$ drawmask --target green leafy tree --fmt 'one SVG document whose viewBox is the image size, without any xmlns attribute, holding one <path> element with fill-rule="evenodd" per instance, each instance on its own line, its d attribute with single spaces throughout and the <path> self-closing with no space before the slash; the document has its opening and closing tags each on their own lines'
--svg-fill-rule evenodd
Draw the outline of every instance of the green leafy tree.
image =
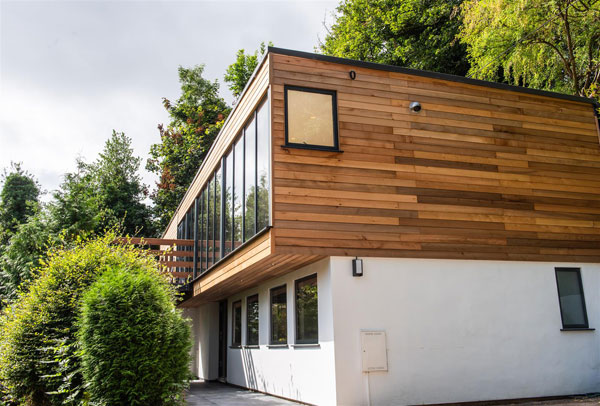
<svg viewBox="0 0 600 406">
<path fill-rule="evenodd" d="M 78 334 L 81 346 L 82 370 L 92 404 L 111 406 L 150 405 L 184 405 L 183 391 L 190 376 L 189 368 L 191 344 L 190 327 L 175 308 L 173 289 L 157 271 L 155 266 L 138 266 L 136 267 L 115 267 L 106 271 L 85 294 L 82 303 Z"/>
<path fill-rule="evenodd" d="M 172 103 L 167 99 L 163 99 L 164 106 L 172 120 L 166 128 L 161 124 L 158 126 L 161 139 L 160 143 L 152 145 L 146 167 L 150 171 L 159 175 L 158 187 L 151 195 L 154 205 L 159 229 L 163 230 L 167 225 L 204 159 L 230 110 L 218 93 L 219 87 L 218 83 L 207 80 L 202 77 L 204 67 L 200 65 L 192 68 L 178 68 L 182 94 L 176 102 Z"/>
<path fill-rule="evenodd" d="M 0 301 L 5 304 L 15 300 L 19 290 L 26 290 L 29 284 L 35 277 L 35 269 L 39 267 L 49 247 L 60 243 L 60 237 L 53 227 L 49 213 L 38 203 L 35 207 L 35 213 L 31 215 L 26 223 L 20 225 L 10 239 L 8 244 L 0 257 Z"/>
<path fill-rule="evenodd" d="M 21 293 L 17 301 L 5 309 L 0 320 L 0 382 L 6 392 L 4 397 L 15 404 L 40 406 L 79 405 L 84 399 L 84 384 L 78 347 L 76 321 L 83 294 L 96 279 L 107 270 L 118 269 L 153 269 L 158 272 L 157 264 L 151 256 L 130 245 L 117 245 L 112 243 L 116 237 L 116 233 L 108 233 L 103 237 L 87 241 L 79 239 L 69 248 L 54 248 L 42 265 L 39 274 L 28 291 Z"/>
<path fill-rule="evenodd" d="M 335 22 L 328 30 L 328 34 L 318 48 L 323 54 L 354 59 L 459 75 L 465 75 L 470 67 L 466 57 L 466 46 L 455 38 L 461 26 L 460 5 L 463 0 L 343 0 L 337 8 L 337 17 Z"/>
<path fill-rule="evenodd" d="M 468 46 L 469 57 L 472 65 L 470 75 L 482 79 L 493 80 L 504 79 L 519 85 L 590 97 L 599 98 L 600 66 L 600 0 L 468 0 L 463 5 L 464 24 L 460 34 L 462 39 Z"/>
<path fill-rule="evenodd" d="M 53 200 L 48 206 L 49 214 L 51 217 L 51 226 L 55 233 L 63 233 L 67 240 L 73 239 L 80 235 L 85 236 L 89 235 L 99 228 L 104 214 L 97 194 L 94 187 L 94 180 L 92 175 L 88 169 L 88 166 L 82 159 L 77 159 L 77 171 L 64 174 L 64 179 L 59 188 L 53 194 Z"/>
<path fill-rule="evenodd" d="M 130 138 L 121 132 L 113 131 L 111 138 L 106 141 L 104 149 L 97 160 L 86 167 L 86 171 L 90 174 L 98 204 L 103 212 L 103 216 L 98 225 L 101 230 L 120 224 L 122 231 L 128 235 L 136 235 L 153 236 L 155 231 L 153 226 L 151 209 L 143 201 L 147 196 L 147 188 L 143 183 L 139 174 L 141 158 L 134 156 Z"/>
<path fill-rule="evenodd" d="M 27 172 L 23 170 L 20 163 L 12 163 L 10 170 L 5 170 L 2 176 L 3 186 L 0 192 L 0 245 L 5 245 L 10 237 L 16 230 L 19 225 L 25 223 L 28 219 L 35 211 L 34 206 L 39 201 L 40 189 L 39 185 L 33 176 Z"/>
<path fill-rule="evenodd" d="M 240 96 L 255 69 L 260 61 L 259 54 L 261 59 L 265 53 L 267 47 L 263 41 L 258 49 L 252 54 L 246 54 L 244 49 L 237 50 L 236 61 L 232 64 L 228 66 L 224 79 L 233 95 L 236 99 Z M 267 46 L 274 46 L 270 41 Z"/>
<path fill-rule="evenodd" d="M 49 207 L 53 220 L 53 226 L 56 232 L 64 232 L 68 240 L 78 235 L 99 234 L 106 230 L 118 225 L 122 232 L 129 235 L 141 235 L 151 236 L 155 233 L 151 210 L 143 201 L 146 196 L 146 188 L 139 175 L 140 157 L 134 157 L 130 139 L 123 133 L 113 131 L 98 159 L 90 164 L 78 158 L 76 171 L 66 174 L 63 182 L 54 194 L 54 198 Z"/>
</svg>

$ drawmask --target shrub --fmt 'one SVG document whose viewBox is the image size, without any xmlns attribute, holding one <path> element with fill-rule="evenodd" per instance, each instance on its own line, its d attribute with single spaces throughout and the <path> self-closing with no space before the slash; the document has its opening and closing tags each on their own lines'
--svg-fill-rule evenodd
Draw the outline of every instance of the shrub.
<svg viewBox="0 0 600 406">
<path fill-rule="evenodd" d="M 183 404 L 184 381 L 189 378 L 189 353 L 191 346 L 189 325 L 174 307 L 172 289 L 154 270 L 146 267 L 127 267 L 121 266 L 108 270 L 92 285 L 82 301 L 79 336 L 81 345 L 83 372 L 92 403 L 110 406 L 154 405 L 174 405 Z"/>
<path fill-rule="evenodd" d="M 26 404 L 38 406 L 55 405 L 79 405 L 84 396 L 76 332 L 76 317 L 82 295 L 95 279 L 106 270 L 120 267 L 156 269 L 155 260 L 129 245 L 113 245 L 115 235 L 109 232 L 106 236 L 88 241 L 76 241 L 71 249 L 57 248 L 51 251 L 39 270 L 39 276 L 30 286 L 28 291 L 20 294 L 16 302 L 5 309 L 0 320 L 0 382 L 6 397 L 16 404 Z"/>
</svg>

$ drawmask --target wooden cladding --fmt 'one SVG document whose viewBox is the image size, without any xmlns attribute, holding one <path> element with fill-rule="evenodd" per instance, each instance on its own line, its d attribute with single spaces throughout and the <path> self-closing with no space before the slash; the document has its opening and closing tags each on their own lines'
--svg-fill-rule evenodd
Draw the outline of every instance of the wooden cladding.
<svg viewBox="0 0 600 406">
<path fill-rule="evenodd" d="M 595 115 L 592 104 L 450 81 L 358 67 L 274 53 L 270 59 L 273 157 L 273 249 L 276 254 L 373 256 L 426 258 L 600 262 L 600 148 Z M 285 148 L 284 89 L 286 85 L 337 91 L 339 152 Z M 412 101 L 421 102 L 422 110 L 416 114 L 407 108 Z M 348 78 L 349 69 L 356 71 L 355 81 Z"/>
</svg>

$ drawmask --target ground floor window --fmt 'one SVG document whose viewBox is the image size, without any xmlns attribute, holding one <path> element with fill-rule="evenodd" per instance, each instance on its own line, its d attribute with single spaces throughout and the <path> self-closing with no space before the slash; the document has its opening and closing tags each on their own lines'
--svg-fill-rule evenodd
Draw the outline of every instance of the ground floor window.
<svg viewBox="0 0 600 406">
<path fill-rule="evenodd" d="M 563 328 L 589 328 L 583 290 L 580 268 L 555 268 L 561 315 Z"/>
<path fill-rule="evenodd" d="M 285 285 L 270 289 L 270 313 L 271 329 L 270 344 L 287 344 L 287 298 L 286 285 Z"/>
<path fill-rule="evenodd" d="M 317 275 L 315 274 L 310 276 L 297 280 L 295 284 L 296 335 L 296 343 L 301 344 L 309 344 L 318 343 L 318 306 L 317 283 Z"/>
<path fill-rule="evenodd" d="M 242 320 L 242 310 L 241 301 L 237 301 L 232 304 L 232 346 L 241 346 L 241 336 L 242 326 L 241 328 Z"/>
<path fill-rule="evenodd" d="M 247 326 L 246 341 L 246 345 L 255 346 L 259 344 L 259 307 L 258 294 L 247 297 L 247 311 L 246 320 Z"/>
</svg>

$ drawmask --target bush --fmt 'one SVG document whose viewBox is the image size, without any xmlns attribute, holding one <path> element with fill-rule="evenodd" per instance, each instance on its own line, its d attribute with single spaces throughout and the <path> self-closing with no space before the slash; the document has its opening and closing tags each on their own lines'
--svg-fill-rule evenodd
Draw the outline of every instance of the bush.
<svg viewBox="0 0 600 406">
<path fill-rule="evenodd" d="M 189 378 L 189 356 L 191 345 L 189 325 L 174 307 L 172 289 L 153 269 L 141 266 L 121 266 L 108 270 L 92 285 L 82 301 L 79 336 L 81 345 L 83 372 L 92 403 L 110 406 L 154 405 L 176 405 L 183 404 L 184 381 Z"/>
<path fill-rule="evenodd" d="M 76 332 L 77 328 L 76 321 L 82 295 L 99 275 L 108 270 L 117 268 L 156 269 L 156 261 L 130 245 L 113 245 L 115 234 L 109 233 L 104 237 L 88 241 L 76 241 L 71 249 L 64 248 L 51 251 L 46 262 L 41 265 L 38 279 L 32 282 L 28 291 L 20 294 L 16 302 L 5 309 L 0 320 L 0 382 L 6 397 L 13 403 L 39 406 L 54 405 L 80 405 L 84 397 L 83 384 Z"/>
</svg>

